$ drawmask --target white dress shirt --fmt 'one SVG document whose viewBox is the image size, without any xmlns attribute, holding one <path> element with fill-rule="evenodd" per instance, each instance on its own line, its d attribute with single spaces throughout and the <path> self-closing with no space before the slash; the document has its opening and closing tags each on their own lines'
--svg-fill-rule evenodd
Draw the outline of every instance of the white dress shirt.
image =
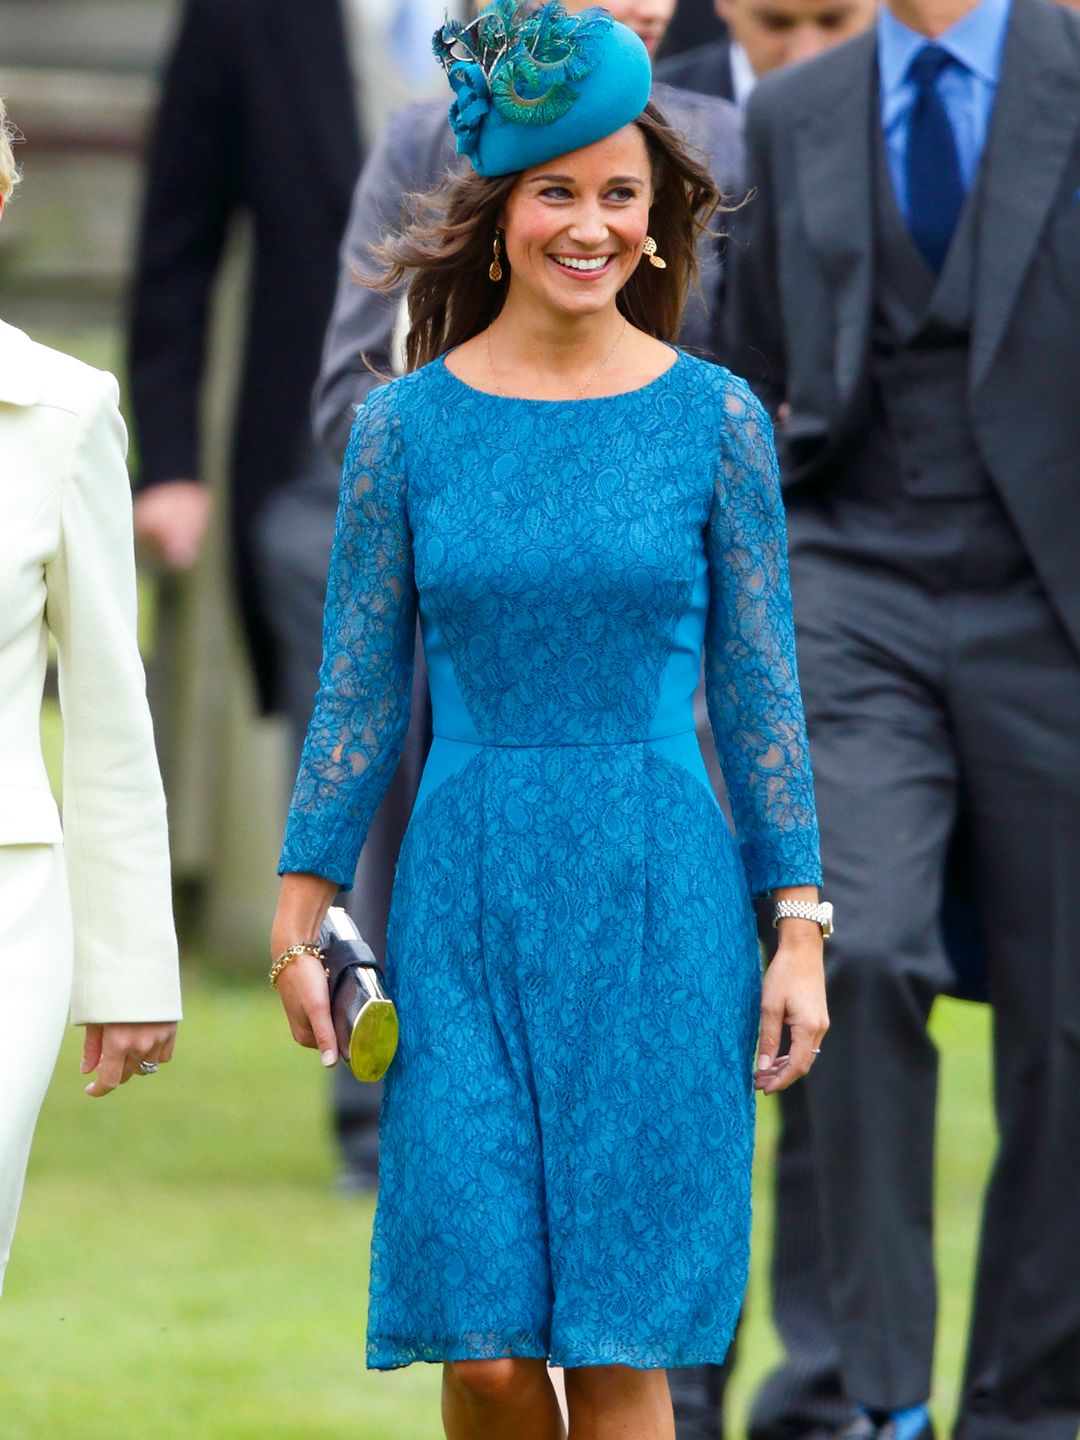
<svg viewBox="0 0 1080 1440">
<path fill-rule="evenodd" d="M 757 78 L 745 48 L 737 41 L 732 40 L 729 52 L 733 89 L 733 99 L 740 112 L 744 112 L 750 96 L 757 83 Z"/>
</svg>

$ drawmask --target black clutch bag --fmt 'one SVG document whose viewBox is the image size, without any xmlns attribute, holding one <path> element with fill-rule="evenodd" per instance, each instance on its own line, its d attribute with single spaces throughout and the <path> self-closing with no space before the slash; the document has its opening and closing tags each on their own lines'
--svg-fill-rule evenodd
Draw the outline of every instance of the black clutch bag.
<svg viewBox="0 0 1080 1440">
<path fill-rule="evenodd" d="M 385 990 L 383 972 L 346 911 L 339 907 L 330 907 L 318 939 L 328 977 L 331 1011 L 340 1056 L 358 1080 L 372 1082 L 380 1080 L 389 1067 L 397 1048 L 399 1030 L 396 1010 Z"/>
</svg>

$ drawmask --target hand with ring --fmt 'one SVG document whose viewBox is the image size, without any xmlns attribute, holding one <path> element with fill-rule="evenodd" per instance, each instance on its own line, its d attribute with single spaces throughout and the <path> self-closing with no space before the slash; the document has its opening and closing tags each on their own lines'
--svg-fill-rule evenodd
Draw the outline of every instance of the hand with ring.
<svg viewBox="0 0 1080 1440">
<path fill-rule="evenodd" d="M 793 917 L 780 920 L 778 950 L 767 968 L 763 982 L 758 1060 L 754 1078 L 755 1088 L 769 1095 L 785 1089 L 808 1072 L 821 1052 L 821 1043 L 829 1024 L 825 991 L 822 930 L 815 921 Z M 781 1037 L 785 1026 L 792 1037 L 788 1053 L 780 1054 Z M 791 897 L 817 899 L 813 893 L 807 897 Z"/>
<path fill-rule="evenodd" d="M 178 1025 L 174 1022 L 149 1022 L 87 1024 L 81 1067 L 82 1073 L 87 1076 L 96 1070 L 97 1076 L 84 1088 L 87 1095 L 96 1098 L 107 1095 L 134 1075 L 147 1076 L 156 1073 L 160 1065 L 172 1059 Z"/>
</svg>

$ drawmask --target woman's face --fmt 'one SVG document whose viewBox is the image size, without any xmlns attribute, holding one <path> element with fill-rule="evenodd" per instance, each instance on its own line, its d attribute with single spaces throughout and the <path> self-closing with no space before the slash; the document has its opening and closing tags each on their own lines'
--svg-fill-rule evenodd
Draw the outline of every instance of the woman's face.
<svg viewBox="0 0 1080 1440">
<path fill-rule="evenodd" d="M 510 298 L 522 299 L 528 296 L 540 305 L 570 315 L 593 314 L 613 305 L 617 294 L 640 261 L 653 195 L 648 150 L 641 130 L 633 123 L 605 139 L 522 173 L 508 199 L 501 218 L 505 252 L 511 270 Z"/>
</svg>

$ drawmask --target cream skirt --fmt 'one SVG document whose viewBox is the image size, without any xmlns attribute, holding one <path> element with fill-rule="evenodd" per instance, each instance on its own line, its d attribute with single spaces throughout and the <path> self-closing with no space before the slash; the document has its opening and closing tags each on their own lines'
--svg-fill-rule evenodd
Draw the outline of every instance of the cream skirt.
<svg viewBox="0 0 1080 1440">
<path fill-rule="evenodd" d="M 0 1290 L 11 1245 L 35 1123 L 55 1064 L 69 1008 L 72 976 L 72 934 L 63 847 L 59 845 L 32 844 L 0 846 Z M 79 1084 L 78 1074 L 70 1082 Z"/>
</svg>

